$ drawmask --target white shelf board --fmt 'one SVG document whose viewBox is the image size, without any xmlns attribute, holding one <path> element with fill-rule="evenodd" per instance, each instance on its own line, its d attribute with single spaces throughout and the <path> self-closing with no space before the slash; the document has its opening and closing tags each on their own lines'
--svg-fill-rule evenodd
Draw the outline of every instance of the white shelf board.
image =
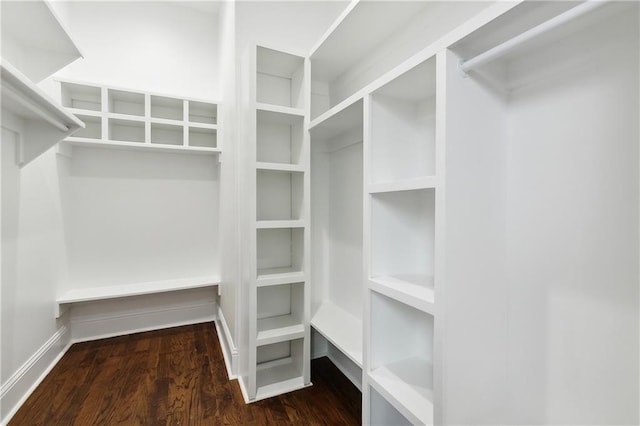
<svg viewBox="0 0 640 426">
<path fill-rule="evenodd" d="M 256 286 L 258 287 L 274 285 L 296 283 L 305 281 L 305 272 L 296 270 L 290 267 L 282 267 L 280 268 L 269 268 L 259 269 L 257 272 L 257 277 Z"/>
<path fill-rule="evenodd" d="M 39 82 L 82 56 L 80 51 L 71 38 L 48 2 L 40 0 L 33 1 L 3 1 L 1 17 L 2 39 L 2 57 L 17 66 L 31 81 Z"/>
<path fill-rule="evenodd" d="M 289 392 L 305 387 L 302 371 L 297 367 L 291 358 L 283 360 L 278 360 L 263 364 L 257 365 L 256 378 L 257 389 L 254 401 L 263 399 Z"/>
<path fill-rule="evenodd" d="M 75 146 L 116 149 L 128 149 L 152 152 L 177 153 L 178 154 L 202 154 L 217 155 L 223 153 L 220 148 L 197 147 L 180 145 L 168 145 L 138 142 L 110 141 L 88 138 L 69 137 L 65 139 L 65 143 Z"/>
<path fill-rule="evenodd" d="M 382 276 L 374 277 L 369 280 L 369 288 L 377 292 L 434 316 L 435 312 L 434 281 L 432 276 L 420 275 L 414 275 L 412 276 Z"/>
<path fill-rule="evenodd" d="M 256 169 L 259 170 L 284 171 L 287 172 L 304 172 L 305 168 L 303 165 L 282 163 L 257 162 L 256 163 Z"/>
<path fill-rule="evenodd" d="M 361 98 L 352 103 L 342 103 L 331 109 L 317 118 L 310 124 L 309 129 L 312 137 L 323 140 L 331 139 L 338 135 L 346 133 L 353 129 L 359 128 L 362 133 L 363 125 L 363 103 Z"/>
<path fill-rule="evenodd" d="M 73 108 L 66 107 L 65 110 L 69 113 L 73 114 L 74 115 L 81 115 L 97 117 L 102 117 L 103 115 L 104 114 L 100 111 L 90 110 L 85 109 Z"/>
<path fill-rule="evenodd" d="M 363 360 L 363 329 L 362 320 L 350 314 L 333 303 L 329 301 L 324 301 L 311 320 L 311 326 L 329 341 L 352 361 L 362 369 Z"/>
<path fill-rule="evenodd" d="M 283 51 L 279 49 L 275 49 L 264 45 L 256 45 L 257 54 L 256 67 L 257 69 L 257 73 L 261 73 L 288 78 L 301 68 L 304 64 L 304 55 Z"/>
<path fill-rule="evenodd" d="M 274 123 L 287 124 L 291 124 L 305 116 L 305 110 L 300 108 L 287 107 L 283 106 L 263 103 L 256 103 L 256 110 L 260 116 L 259 119 Z"/>
<path fill-rule="evenodd" d="M 200 122 L 188 121 L 184 123 L 189 127 L 193 129 L 213 130 L 217 130 L 219 125 L 215 124 L 203 123 Z"/>
<path fill-rule="evenodd" d="M 431 363 L 416 357 L 410 357 L 394 363 L 376 368 L 369 373 L 369 382 L 387 401 L 412 423 L 416 425 L 433 425 L 433 368 Z M 427 383 L 425 387 L 425 377 Z"/>
<path fill-rule="evenodd" d="M 282 342 L 299 338 L 303 338 L 305 333 L 304 325 L 301 323 L 300 319 L 291 314 L 261 319 L 257 320 L 257 332 L 256 345 L 259 346 Z"/>
<path fill-rule="evenodd" d="M 269 229 L 292 228 L 302 228 L 306 226 L 304 220 L 261 220 L 256 222 L 256 229 Z"/>
<path fill-rule="evenodd" d="M 368 185 L 368 192 L 371 194 L 389 192 L 416 190 L 425 189 L 432 189 L 436 187 L 436 176 L 425 176 L 421 177 L 397 181 L 389 182 L 372 183 Z"/>
<path fill-rule="evenodd" d="M 9 63 L 2 61 L 0 65 L 1 91 L 1 99 L 3 122 L 7 121 L 9 114 L 29 123 L 24 126 L 24 133 L 20 143 L 19 158 L 19 165 L 24 166 L 57 143 L 77 130 L 84 127 L 84 123 L 48 96 L 28 78 Z"/>
<path fill-rule="evenodd" d="M 220 278 L 213 275 L 211 276 L 193 277 L 169 280 L 133 283 L 129 284 L 110 286 L 82 288 L 73 289 L 58 297 L 56 301 L 59 310 L 60 305 L 109 299 L 135 296 L 149 294 L 175 291 L 191 289 L 214 286 L 220 284 Z"/>
<path fill-rule="evenodd" d="M 187 123 L 186 122 L 182 120 L 169 119 L 152 117 L 148 119 L 151 123 L 152 124 L 165 124 L 177 126 L 183 126 Z M 122 118 L 121 114 L 118 118 Z M 134 116 L 140 118 L 142 118 L 139 116 Z"/>
<path fill-rule="evenodd" d="M 365 56 L 379 46 L 395 32 L 400 26 L 409 21 L 423 9 L 428 2 L 386 2 L 358 1 L 351 4 L 332 26 L 331 30 L 323 37 L 311 53 L 310 57 L 312 64 L 313 78 L 325 81 L 332 81 L 361 60 Z M 361 37 L 364 33 L 367 37 Z"/>
<path fill-rule="evenodd" d="M 121 113 L 107 112 L 109 113 L 104 113 L 108 119 L 116 119 L 126 121 L 146 122 L 148 120 L 142 115 L 125 114 Z M 183 123 L 179 121 L 167 120 L 169 124 L 182 125 Z M 157 118 L 153 120 L 158 120 Z"/>
</svg>

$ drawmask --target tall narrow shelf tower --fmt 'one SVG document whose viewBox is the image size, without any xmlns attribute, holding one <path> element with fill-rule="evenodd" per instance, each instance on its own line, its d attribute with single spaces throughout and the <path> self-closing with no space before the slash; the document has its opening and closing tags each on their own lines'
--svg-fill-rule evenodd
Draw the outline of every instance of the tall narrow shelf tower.
<svg viewBox="0 0 640 426">
<path fill-rule="evenodd" d="M 436 164 L 436 65 L 433 56 L 365 97 L 365 179 L 368 195 L 365 199 L 365 264 L 368 285 L 365 321 L 366 338 L 365 416 L 365 424 L 404 424 L 408 420 L 413 424 L 433 424 L 435 307 L 434 286 L 436 280 L 436 228 L 436 199 L 438 168 Z"/>
<path fill-rule="evenodd" d="M 244 384 L 248 401 L 259 400 L 303 387 L 310 383 L 309 361 L 310 357 L 309 296 L 307 272 L 309 246 L 307 229 L 309 212 L 308 141 L 304 131 L 305 121 L 306 63 L 304 57 L 257 46 L 254 55 L 255 61 L 251 96 L 255 125 L 254 145 L 249 149 L 254 152 L 255 174 L 252 184 L 255 196 L 255 214 L 253 224 L 253 260 L 249 292 L 249 342 L 248 371 Z"/>
</svg>

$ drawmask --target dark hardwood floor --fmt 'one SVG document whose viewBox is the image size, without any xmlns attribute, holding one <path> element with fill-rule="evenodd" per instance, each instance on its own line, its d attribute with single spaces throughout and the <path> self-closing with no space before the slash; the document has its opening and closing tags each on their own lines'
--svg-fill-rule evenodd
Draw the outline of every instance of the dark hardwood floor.
<svg viewBox="0 0 640 426">
<path fill-rule="evenodd" d="M 236 380 L 229 382 L 213 322 L 106 339 L 73 345 L 11 420 L 9 426 L 30 425 L 238 425 L 355 425 L 361 423 L 361 394 L 337 369 L 326 357 L 312 361 L 312 386 L 292 393 L 246 405 Z"/>
</svg>

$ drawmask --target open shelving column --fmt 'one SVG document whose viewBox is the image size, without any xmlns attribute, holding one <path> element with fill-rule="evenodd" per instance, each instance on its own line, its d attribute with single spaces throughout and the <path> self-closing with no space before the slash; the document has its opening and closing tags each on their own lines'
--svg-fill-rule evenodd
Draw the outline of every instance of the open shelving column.
<svg viewBox="0 0 640 426">
<path fill-rule="evenodd" d="M 255 122 L 254 171 L 255 213 L 253 231 L 255 264 L 249 290 L 249 358 L 248 375 L 245 382 L 248 401 L 255 401 L 298 389 L 310 383 L 310 365 L 309 294 L 307 276 L 308 234 L 307 228 L 309 211 L 308 142 L 304 129 L 307 119 L 305 108 L 306 61 L 303 56 L 283 52 L 256 45 L 254 53 L 252 107 Z"/>
<path fill-rule="evenodd" d="M 365 97 L 365 185 L 365 266 L 367 287 L 365 313 L 365 335 L 364 423 L 381 424 L 392 419 L 401 424 L 434 424 L 434 356 L 436 312 L 435 287 L 437 283 L 436 264 L 437 200 L 438 182 L 436 154 L 436 60 L 433 56 Z"/>
<path fill-rule="evenodd" d="M 311 326 L 327 341 L 326 356 L 360 389 L 362 385 L 362 316 L 363 294 L 362 261 L 362 227 L 363 165 L 362 145 L 363 131 L 363 102 L 359 101 L 316 121 L 310 126 L 311 162 L 311 216 L 312 256 L 311 285 L 313 290 Z"/>
</svg>

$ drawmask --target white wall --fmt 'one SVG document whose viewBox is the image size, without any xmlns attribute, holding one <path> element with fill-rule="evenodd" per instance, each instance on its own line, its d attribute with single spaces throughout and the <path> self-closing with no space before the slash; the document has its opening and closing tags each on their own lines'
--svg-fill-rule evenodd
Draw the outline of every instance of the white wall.
<svg viewBox="0 0 640 426">
<path fill-rule="evenodd" d="M 133 151 L 74 147 L 69 176 L 63 179 L 65 226 L 69 256 L 69 282 L 67 288 L 93 287 L 211 275 L 218 273 L 218 165 L 214 156 L 164 154 Z"/>
<path fill-rule="evenodd" d="M 11 126 L 12 132 L 5 129 L 9 124 L 3 118 L 1 153 L 2 167 L 2 241 L 1 328 L 0 415 L 3 422 L 28 390 L 66 345 L 69 336 L 63 323 L 54 319 L 54 301 L 58 284 L 65 279 L 65 250 L 55 152 L 49 151 L 22 169 L 15 164 L 17 142 L 15 131 L 20 131 L 20 126 Z"/>
<path fill-rule="evenodd" d="M 215 99 L 219 98 L 218 37 L 218 22 L 217 15 L 170 2 L 153 1 L 147 2 L 128 1 L 114 2 L 75 1 L 68 2 L 64 16 L 68 21 L 68 29 L 85 57 L 63 69 L 58 75 L 69 78 L 118 86 L 198 98 Z"/>
</svg>

